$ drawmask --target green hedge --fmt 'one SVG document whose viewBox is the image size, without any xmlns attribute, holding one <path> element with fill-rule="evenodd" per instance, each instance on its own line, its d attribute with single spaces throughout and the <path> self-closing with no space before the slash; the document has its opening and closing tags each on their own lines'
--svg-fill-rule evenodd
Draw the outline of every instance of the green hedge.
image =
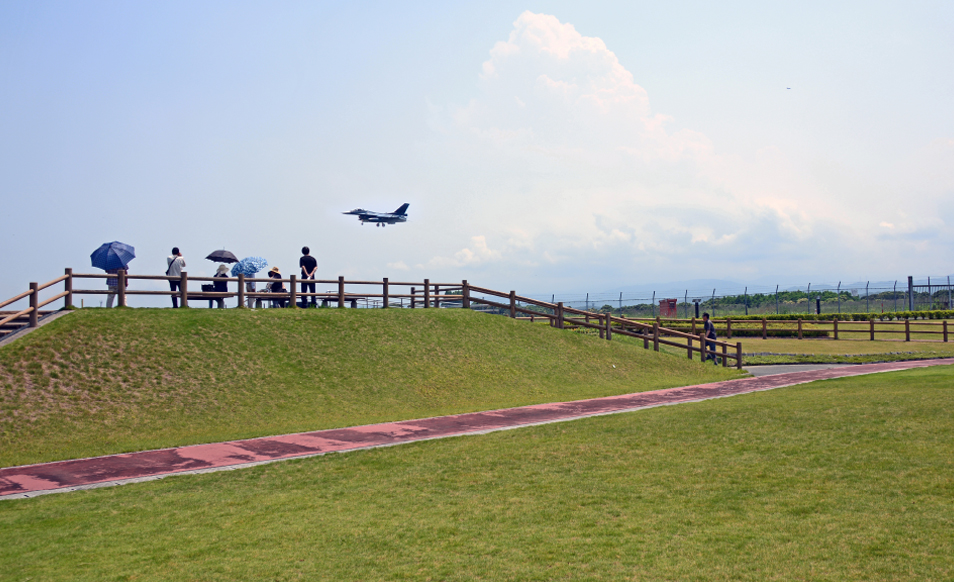
<svg viewBox="0 0 954 582">
<path fill-rule="evenodd" d="M 768 328 L 766 331 L 766 336 L 776 338 L 797 338 L 798 334 L 797 329 L 778 329 Z M 762 330 L 751 328 L 732 328 L 732 337 L 762 337 Z M 829 336 L 829 332 L 824 330 L 803 329 L 802 337 L 807 338 L 821 338 Z M 663 326 L 670 329 L 687 333 L 692 333 L 691 327 L 683 326 Z M 725 330 L 718 330 L 720 337 L 717 339 L 726 339 Z M 697 326 L 697 333 L 702 333 L 701 326 Z"/>
<path fill-rule="evenodd" d="M 742 316 L 714 317 L 713 321 L 724 321 L 728 319 L 735 321 L 746 321 L 751 320 L 760 321 L 764 319 L 771 321 L 794 321 L 800 319 L 804 321 L 813 321 L 818 320 L 825 321 L 838 320 L 842 321 L 897 320 L 909 319 L 913 320 L 922 319 L 926 320 L 941 319 L 954 319 L 954 310 L 935 310 L 931 311 L 909 311 L 885 313 L 824 313 L 819 315 L 809 314 L 754 315 Z"/>
</svg>

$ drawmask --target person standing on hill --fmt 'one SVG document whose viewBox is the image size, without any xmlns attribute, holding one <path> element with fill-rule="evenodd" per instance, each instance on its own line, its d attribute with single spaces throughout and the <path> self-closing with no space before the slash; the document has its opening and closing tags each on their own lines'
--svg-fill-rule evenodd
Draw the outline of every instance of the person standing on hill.
<svg viewBox="0 0 954 582">
<path fill-rule="evenodd" d="M 714 365 L 718 365 L 719 360 L 716 356 L 716 346 L 715 341 L 717 338 L 716 331 L 714 325 L 710 320 L 710 315 L 706 311 L 703 315 L 704 332 L 706 339 L 706 356 L 704 362 L 712 358 Z"/>
<path fill-rule="evenodd" d="M 171 255 L 167 259 L 168 268 L 165 274 L 170 277 L 180 277 L 183 269 L 186 265 L 185 261 L 178 247 L 173 247 Z M 179 291 L 180 286 L 180 282 L 177 278 L 176 280 L 169 280 L 170 290 L 174 292 Z M 174 294 L 171 296 L 173 308 L 178 308 L 178 296 Z"/>
<path fill-rule="evenodd" d="M 316 259 L 310 255 L 310 248 L 306 246 L 301 249 L 302 255 L 300 261 L 302 284 L 302 293 L 315 293 L 316 285 L 314 282 L 318 264 Z M 302 306 L 306 307 L 309 298 L 312 306 L 317 306 L 317 298 L 314 296 L 302 299 Z M 306 284 L 305 280 L 311 280 L 312 282 Z"/>
<path fill-rule="evenodd" d="M 225 293 L 228 292 L 228 281 L 213 281 L 213 292 Z M 224 264 L 220 264 L 217 269 L 217 273 L 212 277 L 221 279 L 228 278 L 228 266 Z M 220 297 L 216 299 L 218 308 L 225 308 L 225 299 Z M 211 305 L 211 299 L 210 301 L 210 307 Z"/>
<path fill-rule="evenodd" d="M 117 274 L 120 269 L 111 269 L 106 271 L 106 273 L 114 276 L 106 278 L 108 292 L 106 306 L 108 308 L 112 308 L 114 300 L 118 292 L 118 287 L 119 287 Z M 128 278 L 124 286 L 128 287 Z M 121 306 L 125 306 L 124 302 Z"/>
</svg>

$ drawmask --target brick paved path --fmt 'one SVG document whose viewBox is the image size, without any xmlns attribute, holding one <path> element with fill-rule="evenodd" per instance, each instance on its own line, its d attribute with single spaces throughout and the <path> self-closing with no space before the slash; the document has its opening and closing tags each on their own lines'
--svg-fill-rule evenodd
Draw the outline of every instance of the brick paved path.
<svg viewBox="0 0 954 582">
<path fill-rule="evenodd" d="M 273 461 L 461 435 L 474 434 L 599 415 L 631 411 L 656 406 L 698 401 L 794 385 L 818 380 L 933 366 L 954 364 L 954 358 L 864 365 L 745 378 L 714 383 L 578 401 L 544 404 L 489 411 L 226 442 L 206 444 L 0 469 L 0 500 L 155 479 L 170 475 L 239 468 Z"/>
</svg>

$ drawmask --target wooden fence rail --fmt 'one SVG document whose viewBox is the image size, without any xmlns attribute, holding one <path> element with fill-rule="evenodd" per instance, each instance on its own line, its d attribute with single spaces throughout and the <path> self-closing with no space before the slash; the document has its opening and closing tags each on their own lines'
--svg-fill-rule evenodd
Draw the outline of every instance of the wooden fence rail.
<svg viewBox="0 0 954 582">
<path fill-rule="evenodd" d="M 707 340 L 702 333 L 695 334 L 662 327 L 657 321 L 650 325 L 643 322 L 604 313 L 590 312 L 564 306 L 563 302 L 549 303 L 516 295 L 513 291 L 507 293 L 486 288 L 469 285 L 464 282 L 466 295 L 470 301 L 486 305 L 509 313 L 510 317 L 516 318 L 518 313 L 525 313 L 534 318 L 538 317 L 548 319 L 551 326 L 563 329 L 568 324 L 572 326 L 598 330 L 600 338 L 610 340 L 614 332 L 644 340 L 643 347 L 647 349 L 651 338 L 654 350 L 659 351 L 660 344 L 686 349 L 688 358 L 693 359 L 693 353 L 699 353 L 700 360 L 704 361 L 708 357 L 721 356 L 722 366 L 727 366 L 729 358 L 735 360 L 735 366 L 741 370 L 743 360 L 741 343 L 732 344 L 718 340 Z M 507 303 L 472 296 L 474 292 L 495 297 L 507 299 Z M 525 308 L 521 304 L 543 308 L 550 311 L 541 311 Z M 721 354 L 717 353 L 717 348 L 721 348 Z M 729 353 L 729 348 L 733 349 L 734 353 Z M 680 338 L 686 343 L 679 343 Z"/>
<path fill-rule="evenodd" d="M 729 318 L 711 319 L 719 334 L 731 340 L 733 333 L 741 337 L 760 337 L 764 339 L 777 335 L 779 331 L 799 339 L 817 336 L 838 340 L 855 339 L 865 339 L 869 341 L 900 341 L 889 337 L 904 335 L 904 341 L 923 341 L 950 342 L 951 323 L 946 320 L 941 321 L 904 319 L 904 320 L 884 321 L 873 319 L 865 321 L 829 320 L 773 320 L 765 318 L 757 320 L 750 319 L 736 320 Z M 702 327 L 702 320 L 698 318 L 682 319 L 642 319 L 635 320 L 643 322 L 653 321 L 677 328 L 688 326 L 693 333 Z M 941 336 L 939 339 L 930 339 L 930 336 Z M 926 340 L 923 336 L 929 336 Z"/>
<path fill-rule="evenodd" d="M 582 310 L 517 295 L 515 291 L 503 292 L 471 285 L 465 280 L 459 283 L 434 283 L 427 279 L 422 282 L 393 282 L 386 278 L 378 281 L 357 280 L 348 282 L 343 276 L 335 280 L 302 280 L 293 275 L 287 278 L 223 277 L 190 277 L 186 271 L 179 276 L 129 274 L 121 270 L 114 274 L 73 273 L 71 269 L 66 269 L 64 275 L 43 284 L 31 283 L 29 290 L 1 303 L 1 307 L 29 298 L 29 306 L 0 320 L 1 326 L 29 314 L 28 327 L 37 327 L 39 309 L 62 298 L 67 309 L 73 306 L 75 296 L 113 294 L 117 296 L 119 306 L 126 306 L 128 296 L 159 296 L 176 297 L 184 307 L 191 300 L 211 300 L 237 299 L 237 306 L 241 307 L 251 300 L 287 301 L 292 307 L 311 298 L 321 299 L 323 303 L 336 302 L 339 308 L 350 302 L 354 308 L 359 300 L 386 308 L 396 306 L 393 300 L 409 300 L 409 308 L 453 307 L 472 308 L 473 304 L 485 305 L 502 311 L 512 318 L 522 314 L 549 319 L 551 326 L 563 329 L 569 327 L 596 330 L 601 339 L 611 340 L 614 333 L 642 339 L 644 348 L 649 349 L 650 341 L 655 352 L 663 345 L 685 349 L 690 360 L 698 352 L 700 360 L 721 355 L 723 367 L 732 358 L 739 369 L 742 365 L 741 343 L 732 344 L 717 340 L 708 340 L 701 334 L 696 334 L 694 322 L 691 333 L 665 327 L 657 320 L 650 324 L 642 321 Z M 130 281 L 171 281 L 178 284 L 176 290 L 127 289 Z M 190 283 L 237 283 L 237 291 L 190 291 Z M 103 289 L 76 289 L 74 279 L 97 280 L 116 279 L 116 286 Z M 321 285 L 335 285 L 335 289 L 323 292 L 304 292 L 299 288 L 302 283 Z M 60 283 L 64 284 L 63 291 L 40 301 L 40 291 Z M 281 292 L 255 289 L 257 283 L 289 285 Z M 409 292 L 394 293 L 395 288 L 410 287 Z M 371 290 L 355 289 L 370 286 Z M 487 297 L 503 299 L 496 301 Z"/>
</svg>

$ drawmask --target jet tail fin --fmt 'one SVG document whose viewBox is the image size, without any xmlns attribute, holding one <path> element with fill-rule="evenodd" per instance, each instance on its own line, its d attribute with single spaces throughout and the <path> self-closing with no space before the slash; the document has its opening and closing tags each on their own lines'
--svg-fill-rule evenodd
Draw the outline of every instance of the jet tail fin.
<svg viewBox="0 0 954 582">
<path fill-rule="evenodd" d="M 405 203 L 401 206 L 396 210 L 395 210 L 393 214 L 400 215 L 406 215 L 406 212 L 409 206 L 409 203 Z"/>
</svg>

